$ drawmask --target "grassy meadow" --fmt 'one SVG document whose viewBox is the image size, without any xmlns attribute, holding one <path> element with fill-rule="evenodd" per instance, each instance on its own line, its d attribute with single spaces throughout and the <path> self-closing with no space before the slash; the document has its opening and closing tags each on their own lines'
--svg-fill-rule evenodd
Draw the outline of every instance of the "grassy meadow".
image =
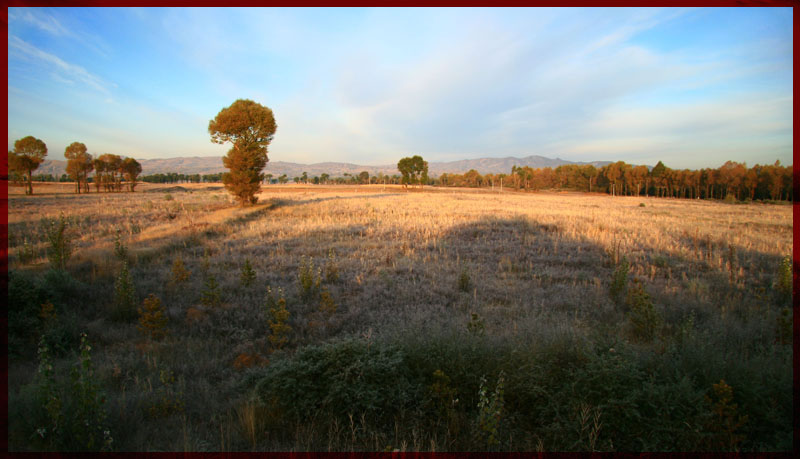
<svg viewBox="0 0 800 459">
<path fill-rule="evenodd" d="M 404 190 L 398 186 L 266 186 L 254 207 L 238 208 L 221 185 L 140 185 L 135 193 L 73 194 L 71 184 L 41 184 L 30 197 L 9 186 L 9 450 L 222 451 L 340 450 L 399 451 L 786 451 L 792 448 L 792 340 L 791 261 L 793 232 L 791 206 L 609 196 L 599 194 L 498 192 L 451 189 Z M 53 269 L 54 225 L 63 214 L 70 251 L 63 270 Z M 159 299 L 167 325 L 142 326 L 145 300 L 151 293 Z M 70 435 L 83 421 L 97 426 L 97 438 Z M 92 350 L 78 352 L 84 332 Z M 165 336 L 144 333 L 158 328 Z"/>
</svg>

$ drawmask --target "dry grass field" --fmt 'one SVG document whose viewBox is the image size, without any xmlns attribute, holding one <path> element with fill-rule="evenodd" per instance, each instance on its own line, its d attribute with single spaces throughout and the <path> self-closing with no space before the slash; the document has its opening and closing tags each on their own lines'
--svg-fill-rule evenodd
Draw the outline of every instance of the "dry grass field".
<svg viewBox="0 0 800 459">
<path fill-rule="evenodd" d="M 792 443 L 792 378 L 791 301 L 784 258 L 792 254 L 792 207 L 570 193 L 529 193 L 431 189 L 407 191 L 395 186 L 267 186 L 254 207 L 238 208 L 221 185 L 140 185 L 135 193 L 72 194 L 70 184 L 40 184 L 29 197 L 9 186 L 9 450 L 86 449 L 40 430 L 53 424 L 41 395 L 43 375 L 36 345 L 45 334 L 53 361 L 53 388 L 63 406 L 82 406 L 67 399 L 81 334 L 88 334 L 95 389 L 105 395 L 100 422 L 112 439 L 106 448 L 120 451 L 421 450 L 625 450 L 790 450 Z M 128 268 L 137 309 L 149 294 L 159 297 L 167 318 L 166 337 L 151 340 L 140 331 L 139 313 L 120 314 L 120 272 Z M 65 272 L 51 270 L 49 230 L 63 214 L 71 250 Z M 178 258 L 189 273 L 184 282 L 175 277 Z M 242 273 L 246 263 L 252 268 L 251 281 Z M 68 432 L 68 420 L 60 419 L 60 432 Z M 289 316 L 280 316 L 281 297 Z M 55 312 L 41 312 L 48 302 Z"/>
</svg>

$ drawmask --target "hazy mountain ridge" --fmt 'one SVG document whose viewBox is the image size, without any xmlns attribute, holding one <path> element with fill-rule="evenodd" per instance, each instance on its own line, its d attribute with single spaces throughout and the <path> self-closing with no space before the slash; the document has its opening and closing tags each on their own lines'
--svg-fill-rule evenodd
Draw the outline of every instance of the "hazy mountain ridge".
<svg viewBox="0 0 800 459">
<path fill-rule="evenodd" d="M 453 173 L 462 174 L 473 168 L 481 174 L 494 173 L 510 173 L 513 166 L 538 168 L 547 167 L 555 167 L 568 164 L 592 164 L 599 168 L 611 161 L 576 162 L 533 155 L 522 158 L 511 157 L 499 158 L 484 158 L 442 162 L 429 162 L 429 175 L 434 178 L 444 173 Z M 333 177 L 343 176 L 347 174 L 354 175 L 366 170 L 371 176 L 380 173 L 388 175 L 399 174 L 396 164 L 372 166 L 338 162 L 325 162 L 310 164 L 304 164 L 281 161 L 269 161 L 264 172 L 276 177 L 285 174 L 289 177 L 301 176 L 304 171 L 311 177 L 326 173 Z M 143 175 L 173 172 L 185 174 L 209 174 L 227 171 L 223 165 L 221 157 L 179 157 L 163 159 L 139 159 Z M 66 160 L 45 160 L 35 173 L 59 176 L 66 172 Z"/>
</svg>

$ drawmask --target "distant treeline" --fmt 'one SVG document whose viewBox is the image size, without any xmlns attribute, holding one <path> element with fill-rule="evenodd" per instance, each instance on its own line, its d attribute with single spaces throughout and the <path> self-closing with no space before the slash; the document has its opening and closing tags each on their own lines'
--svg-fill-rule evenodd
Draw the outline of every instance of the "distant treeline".
<svg viewBox="0 0 800 459">
<path fill-rule="evenodd" d="M 564 165 L 553 168 L 512 167 L 511 174 L 479 174 L 475 169 L 463 174 L 443 174 L 431 184 L 442 186 L 477 187 L 499 187 L 523 190 L 535 190 L 550 189 L 604 192 L 612 195 L 715 199 L 758 200 L 792 200 L 792 166 L 782 166 L 778 160 L 772 165 L 756 165 L 748 169 L 745 164 L 729 161 L 717 169 L 683 170 L 667 168 L 661 161 L 651 169 L 645 166 L 634 166 L 621 161 L 599 168 L 589 165 Z"/>
<path fill-rule="evenodd" d="M 792 200 L 793 179 L 792 166 L 782 166 L 778 160 L 773 165 L 756 165 L 748 169 L 745 164 L 728 161 L 717 169 L 707 168 L 696 170 L 668 168 L 661 161 L 651 169 L 646 166 L 634 166 L 621 161 L 598 168 L 592 165 L 564 165 L 553 168 L 512 167 L 511 173 L 487 174 L 482 175 L 473 169 L 463 174 L 445 173 L 436 178 L 429 178 L 426 186 L 487 188 L 535 191 L 548 189 L 602 192 L 614 195 L 714 199 L 726 198 L 740 200 Z M 277 177 L 272 174 L 265 174 L 263 184 L 284 184 L 290 181 L 307 184 L 401 184 L 402 176 L 380 174 L 371 176 L 366 170 L 358 174 L 346 173 L 338 178 L 326 173 L 315 176 L 302 175 L 290 178 L 285 174 Z M 151 183 L 221 183 L 226 172 L 208 174 L 183 174 L 171 172 L 140 176 L 139 181 Z M 41 174 L 33 176 L 34 181 L 53 182 L 68 182 L 73 180 L 65 173 L 58 177 L 51 174 Z M 94 182 L 94 177 L 88 177 L 88 183 Z"/>
</svg>

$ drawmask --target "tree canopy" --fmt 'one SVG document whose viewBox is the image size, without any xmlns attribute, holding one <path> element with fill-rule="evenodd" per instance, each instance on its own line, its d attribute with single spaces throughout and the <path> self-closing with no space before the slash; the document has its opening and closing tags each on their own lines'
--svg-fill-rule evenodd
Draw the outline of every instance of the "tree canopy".
<svg viewBox="0 0 800 459">
<path fill-rule="evenodd" d="M 428 164 L 420 155 L 414 155 L 416 156 L 403 158 L 399 161 L 397 166 L 399 171 L 402 175 L 402 182 L 404 186 L 411 184 L 419 184 L 421 187 L 428 179 Z"/>
<path fill-rule="evenodd" d="M 76 192 L 80 193 L 83 185 L 88 192 L 88 174 L 92 171 L 94 167 L 92 155 L 88 153 L 86 145 L 80 142 L 74 142 L 66 147 L 64 155 L 68 159 L 66 171 L 72 179 L 76 181 Z"/>
<path fill-rule="evenodd" d="M 26 194 L 32 194 L 32 171 L 38 168 L 47 154 L 47 149 L 46 145 L 43 141 L 32 136 L 27 136 L 15 142 L 13 151 L 9 153 L 8 163 L 10 169 L 27 175 L 27 186 Z"/>
<path fill-rule="evenodd" d="M 231 171 L 222 178 L 226 187 L 239 201 L 242 205 L 252 204 L 257 201 L 255 194 L 259 192 L 263 176 L 262 171 L 268 161 L 267 148 L 273 138 L 277 128 L 272 110 L 251 100 L 239 99 L 230 106 L 222 109 L 209 124 L 208 129 L 212 142 L 220 144 L 229 142 L 233 145 L 223 160 L 223 165 Z"/>
</svg>

